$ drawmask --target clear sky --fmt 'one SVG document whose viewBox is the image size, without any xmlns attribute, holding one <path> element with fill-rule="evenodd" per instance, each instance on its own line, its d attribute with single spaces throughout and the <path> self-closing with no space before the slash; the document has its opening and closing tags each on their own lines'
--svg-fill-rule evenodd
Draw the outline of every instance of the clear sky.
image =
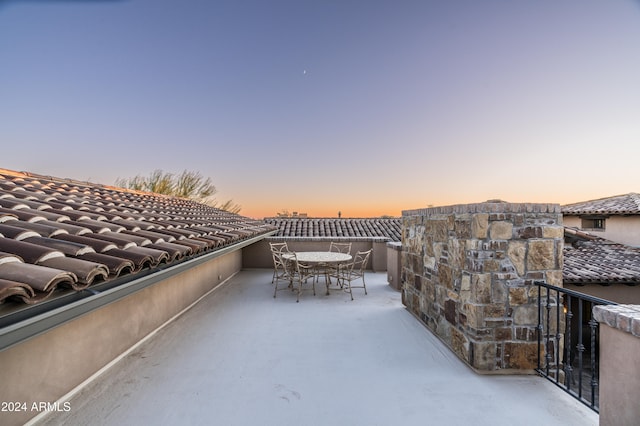
<svg viewBox="0 0 640 426">
<path fill-rule="evenodd" d="M 636 0 L 178 0 L 0 0 L 0 167 L 106 184 L 158 169 L 171 172 L 197 171 L 214 180 L 220 201 L 231 199 L 242 206 L 241 214 L 259 218 L 287 210 L 322 216 L 360 217 L 401 214 L 401 210 L 500 199 L 512 202 L 568 203 L 640 191 L 640 1 Z"/>
</svg>

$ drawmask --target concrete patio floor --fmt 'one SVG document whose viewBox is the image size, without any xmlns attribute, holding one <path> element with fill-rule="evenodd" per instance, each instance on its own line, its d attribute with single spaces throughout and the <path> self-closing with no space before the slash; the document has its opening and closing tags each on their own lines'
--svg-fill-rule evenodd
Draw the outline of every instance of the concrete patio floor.
<svg viewBox="0 0 640 426">
<path fill-rule="evenodd" d="M 543 378 L 535 376 L 490 376 L 477 374 L 460 361 L 428 330 L 402 306 L 399 293 L 387 285 L 385 273 L 370 273 L 366 276 L 369 292 L 366 297 L 361 289 L 354 290 L 354 302 L 347 294 L 337 291 L 325 296 L 323 284 L 318 286 L 317 296 L 305 291 L 298 304 L 290 291 L 281 291 L 274 300 L 270 270 L 245 270 L 233 277 L 190 309 L 146 340 L 99 376 L 69 397 L 71 411 L 51 413 L 35 422 L 44 425 L 280 425 L 597 425 L 598 415 Z"/>
</svg>

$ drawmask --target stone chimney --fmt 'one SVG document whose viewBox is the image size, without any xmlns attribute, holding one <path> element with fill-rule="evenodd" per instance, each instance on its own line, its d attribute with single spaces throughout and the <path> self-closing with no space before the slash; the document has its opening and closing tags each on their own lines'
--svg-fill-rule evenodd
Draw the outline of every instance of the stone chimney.
<svg viewBox="0 0 640 426">
<path fill-rule="evenodd" d="M 506 370 L 530 372 L 537 366 L 538 287 L 533 282 L 540 281 L 562 287 L 562 253 L 564 232 L 560 207 L 556 204 L 515 204 L 495 199 L 484 203 L 403 211 L 402 260 L 402 296 L 404 305 L 435 333 L 463 360 L 475 369 L 487 372 Z"/>
</svg>

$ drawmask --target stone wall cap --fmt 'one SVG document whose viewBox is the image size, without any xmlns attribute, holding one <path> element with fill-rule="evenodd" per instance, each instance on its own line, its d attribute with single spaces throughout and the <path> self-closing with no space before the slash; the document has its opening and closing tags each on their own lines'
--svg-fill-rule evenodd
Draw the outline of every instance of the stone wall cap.
<svg viewBox="0 0 640 426">
<path fill-rule="evenodd" d="M 387 247 L 395 250 L 400 251 L 402 250 L 402 243 L 400 242 L 387 242 L 386 245 Z"/>
<path fill-rule="evenodd" d="M 632 334 L 636 337 L 640 338 L 640 305 L 599 305 L 594 307 L 593 311 L 593 315 L 596 320 L 618 330 Z"/>
<path fill-rule="evenodd" d="M 421 209 L 407 210 L 402 211 L 402 217 L 433 215 L 431 214 L 476 213 L 554 213 L 561 214 L 561 208 L 559 204 L 541 203 L 510 203 L 499 200 L 490 200 L 486 202 L 471 204 L 463 204 L 435 207 L 430 207 Z"/>
</svg>

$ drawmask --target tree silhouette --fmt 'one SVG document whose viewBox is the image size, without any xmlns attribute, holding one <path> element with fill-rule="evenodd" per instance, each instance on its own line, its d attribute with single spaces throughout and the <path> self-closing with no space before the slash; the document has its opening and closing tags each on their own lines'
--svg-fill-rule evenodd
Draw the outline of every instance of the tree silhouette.
<svg viewBox="0 0 640 426">
<path fill-rule="evenodd" d="M 242 207 L 230 200 L 220 204 L 212 197 L 218 192 L 210 178 L 206 178 L 199 172 L 184 170 L 178 175 L 158 169 L 151 172 L 147 177 L 139 175 L 129 178 L 118 178 L 115 183 L 116 186 L 137 190 L 179 197 L 186 198 L 218 208 L 234 213 L 239 213 Z"/>
</svg>

